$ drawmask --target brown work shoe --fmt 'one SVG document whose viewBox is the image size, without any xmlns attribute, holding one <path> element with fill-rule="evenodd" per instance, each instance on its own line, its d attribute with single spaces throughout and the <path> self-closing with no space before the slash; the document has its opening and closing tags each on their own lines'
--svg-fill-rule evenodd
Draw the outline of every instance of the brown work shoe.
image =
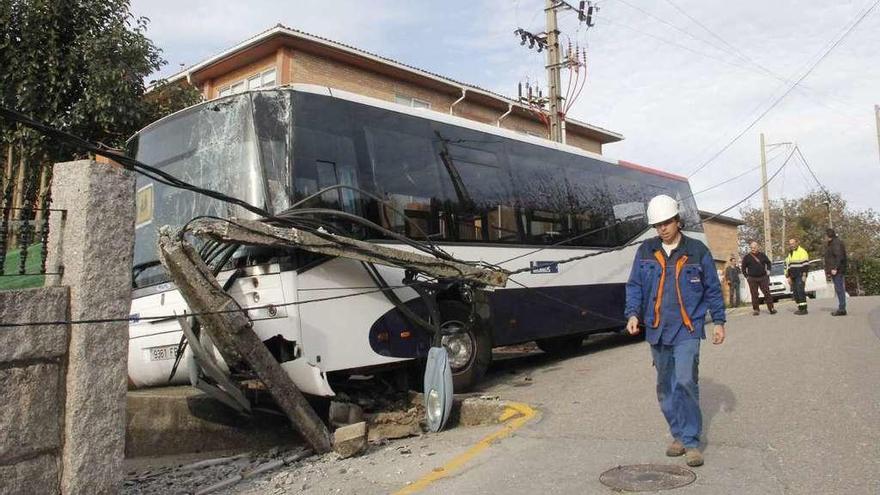
<svg viewBox="0 0 880 495">
<path fill-rule="evenodd" d="M 666 455 L 670 457 L 675 457 L 680 456 L 685 454 L 685 448 L 682 443 L 678 440 L 674 440 L 667 448 Z"/>
<path fill-rule="evenodd" d="M 685 452 L 686 460 L 686 464 L 691 467 L 695 467 L 700 466 L 704 464 L 704 459 L 702 453 L 696 448 L 687 448 Z"/>
</svg>

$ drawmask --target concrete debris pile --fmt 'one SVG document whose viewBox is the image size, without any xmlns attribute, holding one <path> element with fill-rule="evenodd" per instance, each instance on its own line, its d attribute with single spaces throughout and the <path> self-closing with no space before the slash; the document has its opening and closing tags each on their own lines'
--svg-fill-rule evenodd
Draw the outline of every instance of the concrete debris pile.
<svg viewBox="0 0 880 495">
<path fill-rule="evenodd" d="M 423 425 L 425 414 L 418 395 L 413 393 L 396 393 L 386 390 L 382 393 L 375 387 L 382 386 L 374 382 L 367 382 L 354 389 L 339 393 L 329 407 L 329 422 L 332 428 L 336 428 L 333 444 L 335 452 L 344 458 L 360 454 L 367 449 L 367 444 L 382 444 L 388 440 L 422 435 L 424 431 Z"/>
<path fill-rule="evenodd" d="M 309 460 L 313 455 L 312 450 L 300 448 L 285 451 L 275 448 L 262 453 L 252 454 L 248 453 L 199 461 L 188 464 L 178 464 L 174 466 L 165 466 L 144 471 L 129 472 L 124 480 L 122 493 L 128 495 L 149 495 L 172 494 L 205 495 L 215 493 L 235 485 L 244 480 L 255 478 L 277 470 L 285 466 L 290 467 Z"/>
</svg>

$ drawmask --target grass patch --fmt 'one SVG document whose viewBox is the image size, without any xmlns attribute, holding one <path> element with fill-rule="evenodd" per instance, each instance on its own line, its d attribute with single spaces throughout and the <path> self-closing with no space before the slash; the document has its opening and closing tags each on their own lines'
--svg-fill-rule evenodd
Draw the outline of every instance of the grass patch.
<svg viewBox="0 0 880 495">
<path fill-rule="evenodd" d="M 40 256 L 41 244 L 35 244 L 28 247 L 27 252 L 27 257 L 25 269 L 26 275 L 13 275 L 19 272 L 21 256 L 21 249 L 7 251 L 4 266 L 4 275 L 0 277 L 0 290 L 18 289 L 40 287 L 44 286 L 45 276 L 39 274 L 41 262 Z"/>
</svg>

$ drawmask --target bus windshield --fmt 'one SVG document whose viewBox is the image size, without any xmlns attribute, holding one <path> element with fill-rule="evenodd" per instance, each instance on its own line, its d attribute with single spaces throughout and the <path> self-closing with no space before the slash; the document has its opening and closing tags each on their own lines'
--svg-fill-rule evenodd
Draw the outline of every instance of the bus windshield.
<svg viewBox="0 0 880 495">
<path fill-rule="evenodd" d="M 289 207 L 287 151 L 289 116 L 288 96 L 282 92 L 262 92 L 238 95 L 196 106 L 173 115 L 144 129 L 129 141 L 130 152 L 140 161 L 157 168 L 189 184 L 219 192 L 271 211 L 279 211 Z M 140 287 L 165 280 L 163 269 L 156 264 L 158 229 L 165 225 L 179 227 L 192 218 L 202 215 L 225 217 L 253 218 L 254 214 L 240 207 L 193 192 L 162 184 L 140 174 L 137 178 L 137 216 L 134 258 L 134 286 Z"/>
</svg>

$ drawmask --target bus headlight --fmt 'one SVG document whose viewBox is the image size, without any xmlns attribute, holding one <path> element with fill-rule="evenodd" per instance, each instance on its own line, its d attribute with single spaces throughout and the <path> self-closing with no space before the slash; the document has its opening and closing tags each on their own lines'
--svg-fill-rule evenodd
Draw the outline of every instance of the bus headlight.
<svg viewBox="0 0 880 495">
<path fill-rule="evenodd" d="M 447 351 L 443 346 L 430 348 L 427 360 L 424 378 L 424 404 L 426 411 L 426 421 L 429 432 L 437 432 L 443 429 L 451 411 L 453 395 L 452 375 Z"/>
</svg>

